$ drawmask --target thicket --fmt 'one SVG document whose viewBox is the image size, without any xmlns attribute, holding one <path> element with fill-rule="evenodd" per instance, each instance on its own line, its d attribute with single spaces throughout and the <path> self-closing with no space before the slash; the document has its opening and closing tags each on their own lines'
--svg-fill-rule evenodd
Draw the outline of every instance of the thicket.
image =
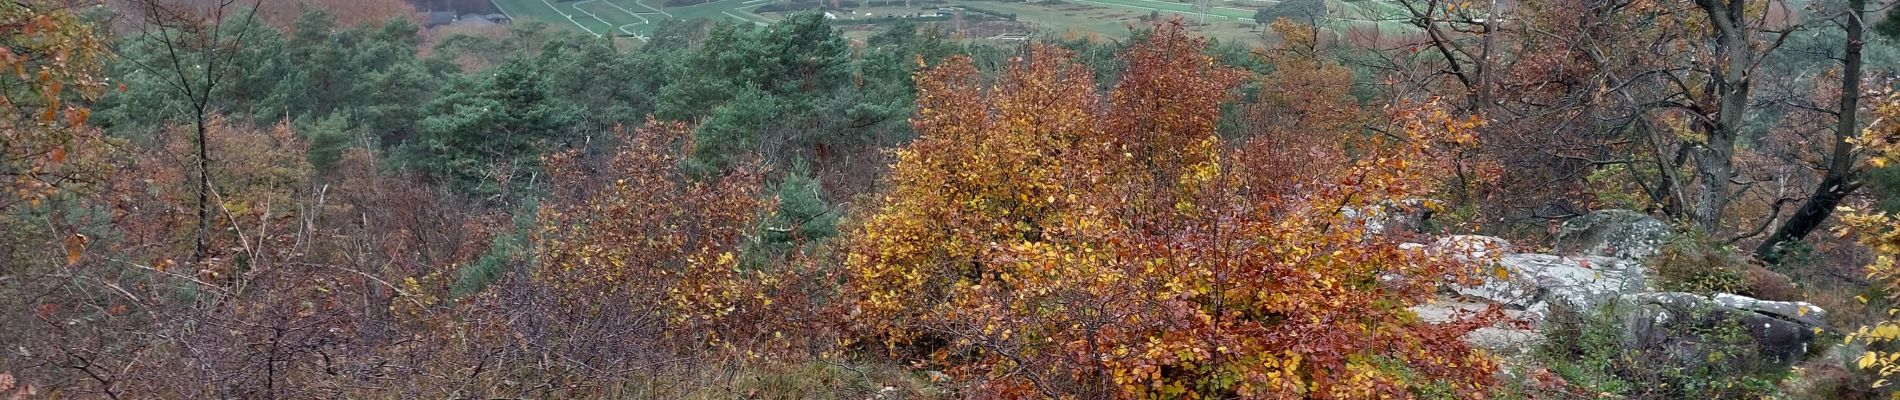
<svg viewBox="0 0 1900 400">
<path fill-rule="evenodd" d="M 1740 243 L 1794 255 L 1765 237 L 1805 239 L 1783 205 L 1831 202 L 1830 178 L 1873 179 L 1890 159 L 1893 97 L 1878 97 L 1863 125 L 1834 112 L 1852 134 L 1790 115 L 1823 118 L 1847 75 L 1760 74 L 1781 102 L 1733 102 L 1730 76 L 1704 73 L 1693 60 L 1773 61 L 1768 69 L 1832 68 L 1856 57 L 1775 59 L 1683 27 L 1730 16 L 1699 5 L 1647 2 L 1617 10 L 1527 3 L 1521 23 L 1552 34 L 1499 37 L 1498 57 L 1468 55 L 1480 34 L 1428 35 L 1400 50 L 1374 48 L 1281 18 L 1271 47 L 1206 42 L 1175 21 L 1143 27 L 1125 41 L 1054 40 L 1007 47 L 955 40 L 957 33 L 900 21 L 856 43 L 818 13 L 796 13 L 772 24 L 665 21 L 637 48 L 527 22 L 466 35 L 424 30 L 408 18 L 345 24 L 316 6 L 294 18 L 258 17 L 240 4 L 127 0 L 146 7 L 61 8 L 37 1 L 0 3 L 0 106 L 0 172 L 11 185 L 0 201 L 0 331 L 0 394 L 34 391 L 74 397 L 634 397 L 1336 398 L 1509 396 L 1496 359 L 1460 338 L 1503 317 L 1495 308 L 1430 325 L 1411 310 L 1476 277 L 1465 261 L 1401 246 L 1417 238 L 1374 228 L 1350 211 L 1417 203 L 1451 220 L 1417 229 L 1516 232 L 1594 203 L 1641 207 L 1706 234 L 1665 251 L 1656 266 L 1672 289 L 1769 293 Z M 1612 356 L 1611 323 L 1557 321 L 1547 353 L 1556 373 L 1588 392 L 1718 396 L 1772 392 L 1785 376 L 1744 369 L 1667 369 L 1673 361 Z M 1892 220 L 1857 213 L 1844 220 L 1873 254 L 1873 283 L 1891 287 Z M 1885 321 L 1854 332 L 1855 366 L 1890 375 L 1897 328 Z M 1407 7 L 1420 28 L 1476 27 L 1471 8 Z M 1839 143 L 1849 147 L 1846 177 L 1792 167 Z M 1784 201 L 1742 177 L 1784 177 L 1802 198 Z M 1830 32 L 1776 43 L 1833 53 Z M 1743 120 L 1763 133 L 1736 148 Z M 1618 51 L 1551 40 L 1588 37 Z M 1753 104 L 1806 104 L 1754 115 Z M 1895 53 L 1869 45 L 1871 66 Z M 1013 20 L 1017 16 L 973 6 L 969 11 Z M 1690 332 L 1725 344 L 1726 332 Z"/>
</svg>

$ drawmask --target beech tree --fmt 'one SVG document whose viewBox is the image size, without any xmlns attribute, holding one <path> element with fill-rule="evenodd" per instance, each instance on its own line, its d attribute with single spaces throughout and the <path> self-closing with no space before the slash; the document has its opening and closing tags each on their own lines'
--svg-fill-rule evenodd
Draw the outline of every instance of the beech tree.
<svg viewBox="0 0 1900 400">
<path fill-rule="evenodd" d="M 1443 327 L 1418 323 L 1404 307 L 1430 298 L 1442 276 L 1460 276 L 1464 268 L 1452 260 L 1404 251 L 1344 217 L 1343 208 L 1375 205 L 1430 193 L 1449 164 L 1429 161 L 1446 149 L 1473 144 L 1474 120 L 1455 118 L 1430 105 L 1411 106 L 1388 116 L 1393 136 L 1363 136 L 1356 130 L 1324 134 L 1363 147 L 1352 159 L 1333 159 L 1342 175 L 1275 201 L 1248 187 L 1242 174 L 1282 174 L 1270 165 L 1248 165 L 1215 134 L 1221 103 L 1243 74 L 1209 62 L 1202 40 L 1191 38 L 1177 22 L 1163 25 L 1122 54 L 1128 68 L 1104 100 L 1088 72 L 1061 50 L 1034 45 L 1016 58 L 994 87 L 984 87 L 967 59 L 955 58 L 919 76 L 918 140 L 900 151 L 890 192 L 858 229 L 847 260 L 847 291 L 857 337 L 907 360 L 945 366 L 953 375 L 976 381 L 980 394 L 1004 397 L 1094 398 L 1119 397 L 1357 398 L 1406 395 L 1430 386 L 1471 397 L 1486 393 L 1493 364 L 1455 338 L 1486 321 L 1479 317 Z M 1423 278 L 1378 279 L 1380 273 Z"/>
</svg>

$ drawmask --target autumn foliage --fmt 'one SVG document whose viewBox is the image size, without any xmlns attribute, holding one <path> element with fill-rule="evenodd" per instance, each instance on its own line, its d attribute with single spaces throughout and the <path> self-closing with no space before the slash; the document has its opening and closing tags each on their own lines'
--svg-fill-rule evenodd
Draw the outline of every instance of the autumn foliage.
<svg viewBox="0 0 1900 400">
<path fill-rule="evenodd" d="M 1855 211 L 1841 217 L 1840 234 L 1854 236 L 1875 255 L 1874 261 L 1865 268 L 1866 276 L 1890 291 L 1900 287 L 1900 228 L 1900 219 L 1888 213 Z M 1882 387 L 1890 385 L 1892 376 L 1900 375 L 1900 353 L 1890 350 L 1892 345 L 1900 342 L 1900 321 L 1892 318 L 1900 310 L 1889 309 L 1886 320 L 1860 327 L 1847 335 L 1849 343 L 1858 342 L 1875 345 L 1855 358 L 1856 365 L 1875 374 L 1880 378 L 1873 386 Z M 1854 141 L 1870 152 L 1867 163 L 1883 167 L 1900 163 L 1900 95 L 1889 94 L 1877 99 L 1874 109 L 1875 121 Z M 1862 302 L 1869 301 L 1863 297 Z"/>
<path fill-rule="evenodd" d="M 405 0 L 267 0 L 259 3 L 257 36 L 202 54 L 250 56 L 188 110 L 147 71 L 165 47 L 136 45 L 168 31 L 127 31 L 116 62 L 78 12 L 0 4 L 0 107 L 0 183 L 0 315 L 0 396 L 43 391 L 57 397 L 264 398 L 788 398 L 1215 399 L 1518 398 L 1516 375 L 1540 385 L 1572 377 L 1546 360 L 1499 359 L 1467 344 L 1472 331 L 1504 320 L 1503 304 L 1428 323 L 1415 311 L 1433 301 L 1478 301 L 1447 286 L 1479 283 L 1472 261 L 1446 254 L 1421 235 L 1474 231 L 1528 244 L 1508 219 L 1551 200 L 1622 201 L 1685 217 L 1693 164 L 1605 156 L 1653 157 L 1698 141 L 1693 104 L 1638 111 L 1634 105 L 1689 92 L 1633 78 L 1694 67 L 1696 40 L 1661 40 L 1671 57 L 1625 50 L 1701 28 L 1653 24 L 1699 21 L 1652 0 L 1605 8 L 1570 0 L 1540 0 L 1513 21 L 1547 36 L 1411 35 L 1405 40 L 1497 41 L 1482 83 L 1455 82 L 1462 51 L 1348 49 L 1354 38 L 1281 19 L 1271 25 L 1272 47 L 1221 46 L 1194 36 L 1178 19 L 1141 29 L 1130 43 L 965 41 L 905 22 L 858 43 L 813 13 L 747 35 L 738 24 L 655 24 L 650 44 L 519 26 L 472 38 L 401 21 L 376 27 L 356 23 L 414 15 Z M 1857 213 L 1838 220 L 1878 256 L 1867 280 L 1900 289 L 1900 218 Z M 1869 172 L 1900 159 L 1900 103 L 1887 94 L 1857 146 Z M 211 36 L 252 22 L 205 17 L 225 1 L 154 0 L 180 9 L 149 21 Z M 1852 339 L 1881 343 L 1858 362 L 1881 375 L 1900 374 L 1899 320 L 1854 331 Z M 1791 155 L 1820 144 L 1773 132 L 1733 157 L 1749 172 L 1783 144 Z M 435 177 L 507 163 L 505 190 L 458 190 Z M 1409 225 L 1386 217 L 1400 207 L 1450 216 Z M 1773 222 L 1778 201 L 1729 213 Z M 1640 139 L 1575 121 L 1628 122 Z M 1603 38 L 1599 46 L 1543 36 Z M 774 79 L 806 83 L 778 91 Z"/>
<path fill-rule="evenodd" d="M 624 136 L 626 144 L 606 162 L 600 179 L 582 179 L 582 161 L 569 156 L 555 157 L 553 171 L 560 177 L 562 197 L 573 200 L 551 203 L 541 211 L 540 261 L 550 266 L 536 278 L 558 290 L 561 307 L 584 315 L 623 312 L 631 307 L 672 328 L 668 332 L 710 332 L 690 328 L 727 322 L 744 302 L 754 301 L 753 285 L 743 284 L 738 258 L 746 239 L 758 228 L 758 211 L 764 204 L 756 167 L 743 167 L 713 180 L 692 180 L 678 170 L 679 150 L 691 129 L 679 123 L 653 122 Z M 693 339 L 718 342 L 718 336 Z"/>
<path fill-rule="evenodd" d="M 62 190 L 80 190 L 94 183 L 105 173 L 101 158 L 106 156 L 115 142 L 85 124 L 91 113 L 89 105 L 107 86 L 98 74 L 103 67 L 107 50 L 97 33 L 75 13 L 19 2 L 0 3 L 0 79 L 7 89 L 0 93 L 0 107 L 6 117 L 0 120 L 0 179 L 9 189 L 0 199 L 0 210 L 22 202 L 36 204 Z"/>
<path fill-rule="evenodd" d="M 1236 162 L 1249 168 L 1262 169 L 1260 173 L 1243 172 L 1239 174 L 1249 187 L 1266 195 L 1300 196 L 1302 192 L 1341 172 L 1347 144 L 1336 135 L 1308 133 L 1313 132 L 1347 133 L 1358 129 L 1369 117 L 1349 92 L 1354 84 L 1352 71 L 1344 66 L 1326 60 L 1314 27 L 1299 24 L 1281 18 L 1269 26 L 1283 39 L 1280 47 L 1261 51 L 1260 58 L 1274 66 L 1274 73 L 1261 77 L 1262 92 L 1259 99 L 1243 112 L 1250 137 L 1243 145 L 1246 149 L 1235 153 Z"/>
<path fill-rule="evenodd" d="M 235 268 L 263 268 L 294 256 L 301 238 L 293 235 L 302 217 L 308 217 L 310 210 L 300 202 L 311 189 L 311 169 L 303 160 L 307 145 L 284 123 L 263 131 L 215 116 L 208 125 L 207 145 L 225 155 L 212 161 L 214 189 L 209 195 L 218 218 L 214 218 L 208 236 L 212 250 L 193 273 L 208 281 L 228 279 Z M 129 154 L 132 158 L 127 168 L 113 175 L 102 198 L 111 202 L 121 215 L 116 219 L 128 240 L 145 244 L 136 256 L 157 268 L 166 268 L 190 258 L 195 217 L 190 207 L 196 195 L 192 185 L 197 173 L 190 155 L 192 142 L 179 138 Z M 170 127 L 173 132 L 189 130 L 187 126 Z"/>
<path fill-rule="evenodd" d="M 1483 395 L 1493 366 L 1457 339 L 1470 325 L 1431 326 L 1417 321 L 1405 307 L 1425 301 L 1445 276 L 1458 276 L 1462 269 L 1456 262 L 1401 250 L 1341 211 L 1431 195 L 1445 166 L 1428 160 L 1448 147 L 1470 145 L 1473 122 L 1451 118 L 1427 104 L 1394 111 L 1392 135 L 1366 136 L 1355 131 L 1309 132 L 1356 144 L 1354 157 L 1337 160 L 1340 173 L 1296 197 L 1266 197 L 1232 171 L 1276 175 L 1274 167 L 1245 165 L 1244 148 L 1222 143 L 1213 130 L 1221 102 L 1243 74 L 1214 63 L 1200 50 L 1205 44 L 1168 23 L 1124 54 L 1130 68 L 1104 101 L 1086 72 L 1059 49 L 1035 46 L 1016 59 L 993 87 L 982 86 L 968 60 L 954 59 L 918 75 L 917 141 L 899 152 L 889 192 L 849 245 L 848 290 L 854 303 L 853 327 L 865 344 L 942 368 L 978 383 L 977 392 L 1000 397 L 1353 398 L 1404 396 L 1429 387 L 1467 397 Z"/>
</svg>

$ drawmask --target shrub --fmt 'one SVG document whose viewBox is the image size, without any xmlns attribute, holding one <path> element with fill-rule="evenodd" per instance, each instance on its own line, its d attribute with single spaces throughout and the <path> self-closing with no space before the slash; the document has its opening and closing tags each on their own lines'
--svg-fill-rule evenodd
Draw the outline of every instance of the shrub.
<svg viewBox="0 0 1900 400">
<path fill-rule="evenodd" d="M 474 262 L 456 269 L 450 294 L 460 297 L 475 293 L 503 276 L 504 270 L 518 260 L 520 249 L 515 243 L 516 238 L 500 236 L 494 238 L 489 250 Z"/>
<path fill-rule="evenodd" d="M 1893 397 L 1888 390 L 1874 389 L 1875 378 L 1871 374 L 1863 373 L 1851 364 L 1853 357 L 1830 357 L 1805 364 L 1795 372 L 1783 390 L 1783 399 L 1796 400 L 1867 400 Z"/>
<path fill-rule="evenodd" d="M 1556 307 L 1542 329 L 1546 339 L 1533 352 L 1534 364 L 1543 365 L 1573 387 L 1569 392 L 1602 393 L 1618 398 L 1640 399 L 1731 398 L 1762 398 L 1775 393 L 1790 371 L 1761 359 L 1749 331 L 1741 324 L 1728 322 L 1719 314 L 1675 316 L 1684 320 L 1705 320 L 1711 323 L 1682 324 L 1653 327 L 1664 331 L 1635 333 L 1627 322 L 1630 315 L 1649 317 L 1628 305 L 1611 305 L 1593 310 L 1578 310 Z"/>
<path fill-rule="evenodd" d="M 1012 21 L 1016 20 L 1016 14 L 984 8 L 972 6 L 964 6 L 964 9 L 975 13 L 988 15 Z"/>
<path fill-rule="evenodd" d="M 1661 290 L 1688 292 L 1701 294 L 1726 293 L 1750 294 L 1747 274 L 1749 264 L 1736 255 L 1732 248 L 1724 245 L 1712 243 L 1704 236 L 1696 234 L 1686 234 L 1675 237 L 1663 245 L 1657 254 L 1648 260 L 1658 279 L 1657 286 Z"/>
<path fill-rule="evenodd" d="M 1442 326 L 1422 323 L 1406 308 L 1431 298 L 1443 276 L 1462 276 L 1458 261 L 1404 251 L 1390 238 L 1370 237 L 1336 210 L 1429 195 L 1449 166 L 1428 155 L 1471 141 L 1475 120 L 1454 118 L 1431 104 L 1396 107 L 1389 117 L 1405 141 L 1372 136 L 1356 143 L 1358 160 L 1331 160 L 1355 180 L 1273 200 L 1240 179 L 1285 172 L 1238 157 L 1215 131 L 1225 94 L 1240 83 L 1242 72 L 1213 63 L 1202 40 L 1189 38 L 1179 23 L 1164 24 L 1122 55 L 1128 66 L 1109 95 L 1098 94 L 1092 71 L 1071 61 L 1072 53 L 1032 44 L 991 87 L 967 58 L 955 58 L 918 75 L 917 139 L 899 151 L 888 190 L 848 244 L 846 296 L 859 343 L 883 348 L 903 360 L 944 370 L 971 383 L 976 398 L 1358 398 L 1431 396 L 1466 398 L 1483 395 L 1494 378 L 1491 358 L 1466 346 L 1458 337 L 1495 320 L 1480 317 Z M 1354 141 L 1358 130 L 1303 132 Z"/>
<path fill-rule="evenodd" d="M 764 365 L 752 366 L 736 371 L 728 387 L 717 390 L 702 390 L 686 399 L 730 399 L 735 398 L 758 399 L 809 400 L 936 398 L 940 396 L 920 377 L 905 371 L 900 366 L 883 364 L 839 363 L 813 361 L 787 365 Z"/>
<path fill-rule="evenodd" d="M 1746 269 L 1745 274 L 1746 290 L 1745 294 L 1758 299 L 1780 301 L 1796 301 L 1805 300 L 1802 292 L 1788 276 L 1768 269 L 1759 265 L 1750 264 Z"/>
<path fill-rule="evenodd" d="M 715 343 L 742 335 L 726 328 L 731 321 L 755 317 L 770 278 L 739 268 L 742 246 L 756 236 L 761 209 L 775 208 L 775 200 L 765 196 L 756 166 L 744 163 L 723 174 L 701 179 L 690 178 L 677 168 L 690 127 L 677 123 L 652 122 L 630 133 L 617 132 L 624 144 L 599 166 L 605 178 L 584 174 L 592 166 L 575 151 L 550 157 L 551 173 L 556 184 L 546 206 L 538 210 L 540 230 L 532 235 L 541 267 L 532 278 L 562 308 L 559 312 L 590 319 L 590 326 L 609 331 L 661 324 L 666 337 L 690 344 L 699 341 Z M 572 336 L 583 340 L 601 333 L 573 328 Z"/>
<path fill-rule="evenodd" d="M 1800 290 L 1789 277 L 1764 267 L 1751 258 L 1738 254 L 1733 247 L 1712 241 L 1701 235 L 1688 234 L 1679 236 L 1664 244 L 1657 254 L 1647 261 L 1658 277 L 1657 287 L 1662 290 L 1689 292 L 1701 294 L 1734 293 L 1766 300 L 1785 301 L 1804 300 Z"/>
</svg>

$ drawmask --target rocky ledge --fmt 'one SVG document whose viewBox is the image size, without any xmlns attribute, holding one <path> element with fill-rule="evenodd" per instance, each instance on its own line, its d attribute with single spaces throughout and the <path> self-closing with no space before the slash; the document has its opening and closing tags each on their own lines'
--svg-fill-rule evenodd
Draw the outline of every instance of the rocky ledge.
<svg viewBox="0 0 1900 400">
<path fill-rule="evenodd" d="M 1554 247 L 1558 254 L 1522 253 L 1507 240 L 1485 236 L 1459 235 L 1444 237 L 1431 244 L 1407 243 L 1404 248 L 1462 258 L 1479 266 L 1480 282 L 1470 285 L 1454 284 L 1435 302 L 1412 308 L 1426 322 L 1443 322 L 1495 305 L 1503 308 L 1512 322 L 1478 330 L 1465 337 L 1472 345 L 1507 354 L 1534 348 L 1554 313 L 1600 313 L 1621 319 L 1626 346 L 1657 349 L 1694 358 L 1703 339 L 1679 332 L 1734 332 L 1747 335 L 1765 360 L 1786 365 L 1798 360 L 1825 325 L 1823 309 L 1804 302 L 1768 301 L 1725 292 L 1711 295 L 1654 291 L 1644 264 L 1670 238 L 1668 224 L 1630 210 L 1604 210 L 1566 222 Z"/>
</svg>

